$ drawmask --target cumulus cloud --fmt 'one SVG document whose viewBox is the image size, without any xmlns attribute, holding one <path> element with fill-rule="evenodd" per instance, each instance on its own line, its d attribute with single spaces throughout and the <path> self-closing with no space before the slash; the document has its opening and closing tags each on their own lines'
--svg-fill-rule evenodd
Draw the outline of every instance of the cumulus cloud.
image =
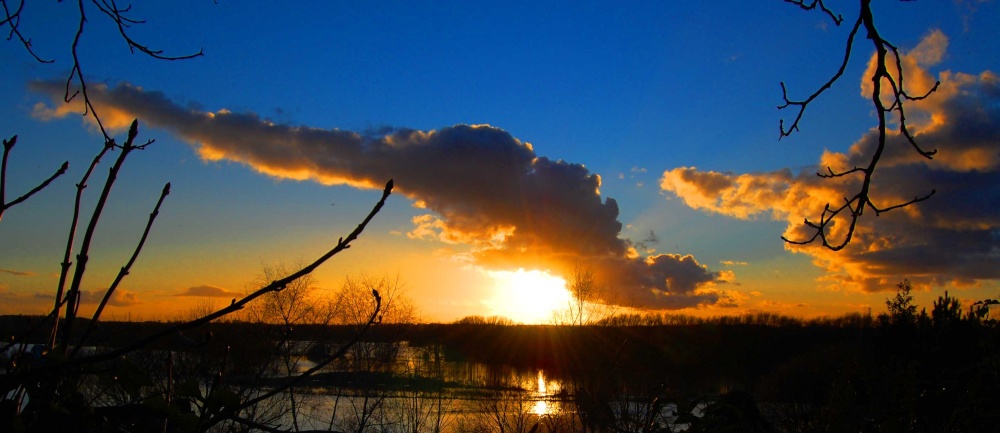
<svg viewBox="0 0 1000 433">
<path fill-rule="evenodd" d="M 881 207 L 903 202 L 937 189 L 931 200 L 877 216 L 868 211 L 860 220 L 853 242 L 838 253 L 815 245 L 800 246 L 785 244 L 786 249 L 811 255 L 815 263 L 829 272 L 822 280 L 832 288 L 848 288 L 869 291 L 890 289 L 904 277 L 923 285 L 973 285 L 982 280 L 1000 278 L 1000 216 L 996 211 L 1000 205 L 1000 79 L 990 70 L 977 75 L 947 71 L 940 72 L 936 78 L 924 69 L 942 60 L 948 40 L 940 31 L 934 31 L 915 49 L 903 56 L 907 85 L 913 95 L 926 91 L 939 79 L 941 87 L 926 100 L 908 103 L 907 124 L 922 148 L 939 150 L 932 161 L 917 155 L 903 136 L 891 132 L 873 184 L 873 200 Z M 659 186 L 679 197 L 690 207 L 742 219 L 769 218 L 788 222 L 784 235 L 791 239 L 807 239 L 812 233 L 802 223 L 805 218 L 816 220 L 826 204 L 841 204 L 847 194 L 857 191 L 861 177 L 819 178 L 815 173 L 828 167 L 838 171 L 866 165 L 879 138 L 876 130 L 870 130 L 844 153 L 824 151 L 816 168 L 797 172 L 787 169 L 772 172 L 743 174 L 702 171 L 687 166 L 664 171 Z M 847 227 L 835 223 L 830 229 L 834 239 L 842 239 Z M 870 92 L 870 82 L 863 80 L 862 87 Z"/>
<path fill-rule="evenodd" d="M 222 297 L 226 298 L 239 297 L 239 293 L 229 291 L 218 287 L 207 285 L 203 285 L 199 286 L 195 286 L 186 288 L 174 296 L 211 297 Z"/>
<path fill-rule="evenodd" d="M 271 176 L 369 188 L 380 187 L 392 177 L 398 192 L 414 200 L 415 206 L 428 212 L 412 219 L 415 227 L 407 236 L 469 246 L 475 264 L 495 269 L 539 268 L 566 274 L 574 266 L 589 266 L 604 285 L 619 289 L 623 305 L 641 308 L 680 308 L 717 302 L 718 294 L 698 290 L 714 282 L 718 275 L 691 257 L 674 254 L 643 255 L 620 236 L 621 226 L 617 201 L 600 196 L 601 178 L 582 165 L 538 156 L 531 144 L 518 140 L 506 131 L 487 125 L 458 125 L 430 131 L 396 128 L 359 132 L 277 124 L 253 114 L 226 111 L 204 112 L 177 104 L 158 92 L 151 92 L 125 83 L 114 87 L 89 85 L 90 97 L 98 107 L 106 128 L 125 128 L 134 116 L 147 124 L 164 128 L 190 143 L 203 159 L 236 161 Z M 36 116 L 45 120 L 83 111 L 78 107 L 61 104 L 64 82 L 34 82 L 30 88 L 49 95 L 56 106 L 36 105 Z"/>
</svg>

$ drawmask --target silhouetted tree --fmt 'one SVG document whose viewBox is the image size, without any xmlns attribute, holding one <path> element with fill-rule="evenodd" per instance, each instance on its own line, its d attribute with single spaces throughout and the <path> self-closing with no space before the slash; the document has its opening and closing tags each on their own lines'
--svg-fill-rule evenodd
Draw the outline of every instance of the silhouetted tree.
<svg viewBox="0 0 1000 433">
<path fill-rule="evenodd" d="M 591 269 L 578 265 L 574 268 L 567 282 L 570 298 L 565 309 L 553 312 L 553 322 L 557 324 L 563 324 L 579 326 L 600 323 L 605 319 L 614 316 L 618 309 L 613 291 L 608 287 L 599 283 Z"/>
<path fill-rule="evenodd" d="M 504 326 L 513 326 L 516 324 L 512 319 L 502 316 L 495 315 L 486 317 L 478 315 L 474 315 L 470 316 L 466 316 L 452 323 L 459 325 L 481 325 Z"/>
<path fill-rule="evenodd" d="M 998 323 L 997 319 L 990 317 L 991 308 L 994 306 L 1000 305 L 1000 301 L 993 299 L 986 299 L 973 303 L 970 307 L 969 316 L 988 325 L 995 325 Z"/>
<path fill-rule="evenodd" d="M 931 316 L 935 326 L 948 326 L 962 321 L 962 311 L 961 304 L 957 298 L 950 297 L 947 290 L 943 296 L 938 298 L 933 304 L 933 308 Z"/>
<path fill-rule="evenodd" d="M 897 288 L 896 295 L 892 298 L 886 299 L 885 303 L 887 308 L 888 319 L 894 324 L 907 325 L 915 323 L 917 316 L 917 306 L 913 304 L 914 297 L 910 294 L 912 289 L 911 284 L 908 279 L 896 284 Z"/>
</svg>

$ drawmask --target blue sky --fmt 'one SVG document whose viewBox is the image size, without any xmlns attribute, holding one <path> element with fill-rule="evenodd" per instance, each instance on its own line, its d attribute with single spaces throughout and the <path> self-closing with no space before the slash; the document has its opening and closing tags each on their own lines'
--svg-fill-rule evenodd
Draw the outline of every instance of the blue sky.
<svg viewBox="0 0 1000 433">
<path fill-rule="evenodd" d="M 702 2 L 584 3 L 355 2 L 297 4 L 279 7 L 267 2 L 134 4 L 133 15 L 149 21 L 130 30 L 145 44 L 177 56 L 204 49 L 204 57 L 167 63 L 129 52 L 108 20 L 91 10 L 80 54 L 89 84 L 126 84 L 160 94 L 174 106 L 202 113 L 227 111 L 282 125 L 369 134 L 389 128 L 440 131 L 459 125 L 490 125 L 531 146 L 535 156 L 581 165 L 601 178 L 600 199 L 616 199 L 622 239 L 642 240 L 651 229 L 659 240 L 653 254 L 690 255 L 712 278 L 698 280 L 701 305 L 677 311 L 699 315 L 767 311 L 809 316 L 879 309 L 888 293 L 829 286 L 829 266 L 814 265 L 817 255 L 790 252 L 779 238 L 789 224 L 764 213 L 743 220 L 722 209 L 700 208 L 659 186 L 665 171 L 694 166 L 700 173 L 759 174 L 815 167 L 824 151 L 845 152 L 874 125 L 871 106 L 859 91 L 871 45 L 862 44 L 839 83 L 808 109 L 799 134 L 778 141 L 778 120 L 794 114 L 778 111 L 783 80 L 793 97 L 810 93 L 837 69 L 848 28 L 833 26 L 828 16 L 776 2 Z M 152 237 L 125 289 L 135 297 L 120 303 L 160 319 L 193 301 L 174 294 L 203 285 L 241 292 L 263 263 L 300 261 L 323 250 L 323 242 L 348 231 L 378 197 L 375 190 L 280 179 L 229 159 L 202 161 L 197 150 L 202 145 L 164 122 L 141 130 L 157 143 L 131 160 L 102 228 L 102 250 L 89 287 L 95 290 L 120 266 L 164 182 L 174 185 Z M 37 275 L 0 274 L 0 287 L 16 308 L 35 312 L 35 294 L 50 292 L 61 252 L 72 188 L 101 138 L 75 114 L 52 120 L 38 119 L 35 104 L 54 105 L 46 93 L 29 90 L 30 81 L 65 80 L 76 5 L 55 3 L 26 6 L 22 26 L 39 55 L 57 62 L 38 65 L 14 40 L 0 46 L 7 74 L 0 90 L 0 134 L 20 136 L 9 174 L 9 197 L 69 159 L 71 172 L 49 191 L 3 215 L 0 242 L 15 246 L 0 252 L 0 269 Z M 468 240 L 451 243 L 412 237 L 415 216 L 458 212 L 451 202 L 421 210 L 405 192 L 396 196 L 355 248 L 316 275 L 319 285 L 335 289 L 344 276 L 357 273 L 398 274 L 428 320 L 450 320 L 470 314 L 508 314 L 517 307 L 496 305 L 503 292 L 483 270 L 505 267 L 469 252 L 481 247 Z M 907 52 L 937 29 L 947 37 L 947 54 L 927 71 L 975 74 L 1000 69 L 995 27 L 1000 11 L 996 2 L 885 2 L 874 5 L 881 33 Z M 922 305 L 951 287 L 960 288 L 963 300 L 997 296 L 996 278 L 988 274 L 955 287 L 944 269 L 922 280 Z M 523 259 L 520 265 L 558 272 L 559 266 Z M 857 4 L 830 4 L 851 21 Z M 996 192 L 989 190 L 972 204 L 995 202 Z M 905 276 L 888 278 L 886 289 Z"/>
</svg>

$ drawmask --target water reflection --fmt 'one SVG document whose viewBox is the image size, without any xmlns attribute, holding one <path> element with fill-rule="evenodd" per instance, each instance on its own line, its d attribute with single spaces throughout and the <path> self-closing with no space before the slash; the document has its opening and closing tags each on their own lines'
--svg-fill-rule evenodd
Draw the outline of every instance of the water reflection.
<svg viewBox="0 0 1000 433">
<path fill-rule="evenodd" d="M 373 423 L 386 423 L 384 431 L 401 431 L 396 428 L 405 425 L 418 431 L 460 432 L 473 430 L 524 431 L 537 424 L 553 425 L 571 423 L 575 412 L 572 402 L 567 401 L 567 391 L 560 380 L 541 369 L 525 370 L 508 365 L 479 363 L 445 358 L 442 347 L 413 347 L 404 342 L 395 344 L 393 358 L 370 369 L 356 370 L 358 366 L 369 367 L 370 363 L 359 362 L 363 352 L 352 353 L 322 370 L 312 389 L 298 394 L 302 401 L 297 406 L 301 416 L 297 423 L 302 427 L 348 431 L 359 431 Z M 294 370 L 301 371 L 316 365 L 308 359 L 300 358 Z M 379 343 L 368 343 L 369 348 L 378 348 Z M 293 424 L 289 418 L 287 425 Z"/>
<path fill-rule="evenodd" d="M 531 413 L 539 416 L 552 415 L 559 412 L 559 404 L 553 398 L 560 390 L 559 382 L 555 381 L 547 381 L 543 370 L 539 369 L 537 372 L 537 387 L 534 393 L 535 402 L 532 408 Z"/>
<path fill-rule="evenodd" d="M 541 416 L 550 414 L 551 409 L 545 399 L 548 395 L 544 374 L 543 370 L 538 370 L 537 375 L 537 386 L 536 397 L 539 398 L 534 405 L 532 411 L 535 415 Z"/>
</svg>

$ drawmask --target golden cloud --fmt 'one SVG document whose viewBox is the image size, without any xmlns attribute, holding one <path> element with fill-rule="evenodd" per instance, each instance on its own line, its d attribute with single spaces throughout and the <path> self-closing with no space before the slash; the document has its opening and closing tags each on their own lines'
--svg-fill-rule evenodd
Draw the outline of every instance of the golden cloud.
<svg viewBox="0 0 1000 433">
<path fill-rule="evenodd" d="M 869 291 L 890 289 L 905 277 L 917 284 L 963 286 L 980 280 L 1000 278 L 1000 217 L 995 210 L 1000 207 L 1000 85 L 994 72 L 986 71 L 976 75 L 942 71 L 935 80 L 924 68 L 942 60 L 948 40 L 940 31 L 933 31 L 916 48 L 902 56 L 908 88 L 925 91 L 940 80 L 939 90 L 923 101 L 908 103 L 907 122 L 918 143 L 926 149 L 939 149 L 933 161 L 919 156 L 898 132 L 890 132 L 873 185 L 872 199 L 881 207 L 904 202 L 935 189 L 937 193 L 928 201 L 877 216 L 868 211 L 860 220 L 853 241 L 842 251 L 834 252 L 817 245 L 784 245 L 790 251 L 812 255 L 815 264 L 829 273 L 822 281 L 830 288 Z M 811 229 L 802 224 L 805 218 L 816 219 L 826 204 L 841 204 L 845 196 L 857 190 L 861 178 L 850 176 L 828 179 L 817 177 L 815 172 L 838 171 L 866 165 L 879 137 L 873 129 L 852 145 L 846 153 L 824 151 L 816 168 L 793 173 L 788 169 L 765 173 L 742 174 L 705 172 L 687 166 L 663 172 L 660 188 L 681 198 L 689 207 L 742 219 L 763 216 L 788 223 L 784 235 L 792 240 L 811 237 Z M 834 223 L 830 227 L 831 238 L 841 238 L 847 230 L 843 223 Z M 911 117 L 926 121 L 910 123 Z"/>
<path fill-rule="evenodd" d="M 698 288 L 713 282 L 721 275 L 710 271 L 690 256 L 674 255 L 641 256 L 630 240 L 621 238 L 618 203 L 613 199 L 600 196 L 601 177 L 582 165 L 536 155 L 534 147 L 491 125 L 457 125 L 430 131 L 396 128 L 359 132 L 277 124 L 253 114 L 227 111 L 203 112 L 178 105 L 159 92 L 150 92 L 128 84 L 114 86 L 90 85 L 90 96 L 102 116 L 133 119 L 167 130 L 191 144 L 203 159 L 236 161 L 268 176 L 366 188 L 379 186 L 392 177 L 397 190 L 429 213 L 414 217 L 409 237 L 465 245 L 476 264 L 507 269 L 529 268 L 565 271 L 579 264 L 595 268 L 595 274 L 605 277 L 603 283 L 622 292 L 628 306 L 643 308 L 677 308 L 714 303 L 719 299 L 716 293 L 695 293 Z M 60 117 L 74 111 L 61 103 L 63 83 L 34 82 L 29 87 L 50 97 L 56 107 L 38 106 L 35 114 L 42 119 Z M 105 121 L 106 127 L 121 123 Z"/>
</svg>

